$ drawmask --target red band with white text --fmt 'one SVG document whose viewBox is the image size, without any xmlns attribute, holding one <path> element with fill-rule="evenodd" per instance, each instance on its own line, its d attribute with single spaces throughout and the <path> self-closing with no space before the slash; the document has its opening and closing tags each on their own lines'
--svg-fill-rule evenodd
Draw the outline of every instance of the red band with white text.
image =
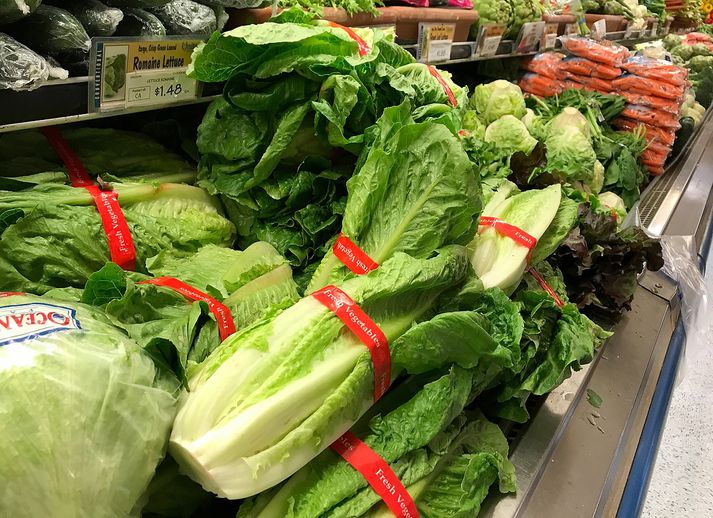
<svg viewBox="0 0 713 518">
<path fill-rule="evenodd" d="M 111 260 L 125 270 L 134 270 L 136 257 L 135 248 L 127 222 L 119 204 L 117 192 L 109 191 L 104 191 L 95 185 L 78 157 L 55 127 L 42 128 L 42 132 L 66 166 L 69 178 L 72 186 L 87 189 L 91 196 L 99 213 L 108 242 Z"/>
<path fill-rule="evenodd" d="M 452 90 L 434 66 L 428 64 L 428 69 L 431 74 L 439 83 L 448 97 L 450 103 L 453 107 L 457 107 L 457 102 L 454 94 Z"/>
<path fill-rule="evenodd" d="M 43 127 L 41 131 L 65 165 L 70 182 L 73 187 L 86 187 L 93 186 L 94 183 L 78 157 L 68 144 L 55 126 Z"/>
<path fill-rule="evenodd" d="M 518 244 L 527 248 L 529 252 L 528 255 L 528 261 L 529 263 L 530 254 L 536 245 L 537 243 L 537 239 L 521 229 L 497 218 L 484 216 L 480 216 L 479 226 L 484 226 L 493 228 L 496 232 L 513 240 Z"/>
<path fill-rule="evenodd" d="M 331 448 L 363 476 L 375 492 L 379 495 L 390 510 L 399 518 L 418 518 L 419 514 L 414 502 L 401 482 L 390 467 L 387 462 L 352 433 L 348 431 L 331 444 Z"/>
<path fill-rule="evenodd" d="M 391 381 L 391 358 L 387 338 L 381 330 L 351 298 L 343 291 L 337 287 L 329 285 L 311 294 L 312 296 L 329 309 L 355 334 L 360 341 L 366 345 L 370 352 L 374 371 L 374 401 L 378 400 L 387 390 Z"/>
<path fill-rule="evenodd" d="M 358 46 L 358 52 L 360 56 L 364 56 L 368 54 L 371 49 L 364 39 L 357 35 L 355 31 L 348 27 L 344 26 L 332 21 L 327 21 L 328 25 L 335 28 L 338 28 L 346 32 L 350 38 L 356 42 Z"/>
<path fill-rule="evenodd" d="M 531 267 L 530 267 L 528 271 L 538 283 L 542 289 L 552 297 L 555 303 L 559 307 L 563 307 L 564 303 L 557 294 L 554 290 L 546 281 L 541 275 L 538 271 Z"/>
<path fill-rule="evenodd" d="M 140 281 L 139 284 L 151 284 L 170 288 L 187 298 L 194 301 L 202 301 L 208 304 L 209 309 L 216 319 L 218 326 L 221 342 L 236 332 L 236 327 L 229 308 L 217 300 L 211 297 L 205 293 L 173 277 L 159 277 L 157 278 Z"/>
<path fill-rule="evenodd" d="M 349 270 L 358 275 L 363 275 L 377 268 L 379 265 L 374 261 L 362 250 L 358 246 L 342 233 L 340 233 L 332 248 L 335 255 Z"/>
</svg>

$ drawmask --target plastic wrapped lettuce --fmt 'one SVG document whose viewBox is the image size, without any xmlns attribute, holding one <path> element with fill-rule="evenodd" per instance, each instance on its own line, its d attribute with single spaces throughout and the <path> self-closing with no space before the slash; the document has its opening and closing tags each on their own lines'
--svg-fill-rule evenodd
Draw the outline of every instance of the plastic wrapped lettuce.
<svg viewBox="0 0 713 518">
<path fill-rule="evenodd" d="M 41 0 L 0 0 L 0 25 L 10 23 L 20 19 L 34 12 L 41 2 Z"/>
<path fill-rule="evenodd" d="M 82 518 L 138 516 L 138 503 L 163 455 L 175 410 L 177 381 L 160 376 L 152 361 L 134 341 L 108 323 L 99 311 L 87 306 L 32 296 L 6 294 L 0 297 L 0 430 L 3 440 L 0 456 L 0 516 L 23 518 L 50 516 Z"/>
<path fill-rule="evenodd" d="M 114 35 L 119 36 L 162 36 L 166 35 L 166 30 L 159 18 L 145 10 L 136 8 L 126 8 L 123 10 L 124 16 L 116 30 Z"/>
<path fill-rule="evenodd" d="M 67 10 L 43 4 L 31 15 L 10 26 L 8 30 L 11 35 L 37 52 L 54 57 L 63 65 L 79 62 L 87 58 L 90 47 L 90 38 L 81 23 Z"/>
<path fill-rule="evenodd" d="M 113 35 L 124 16 L 121 10 L 117 8 L 107 6 L 98 0 L 69 0 L 64 5 L 80 22 L 90 36 L 104 37 Z"/>
<path fill-rule="evenodd" d="M 190 0 L 173 0 L 162 6 L 151 9 L 151 12 L 157 16 L 166 28 L 168 34 L 200 34 L 208 36 L 216 30 L 217 25 L 216 14 L 213 9 L 209 7 Z"/>
<path fill-rule="evenodd" d="M 48 79 L 50 72 L 50 66 L 44 58 L 13 38 L 0 32 L 0 89 L 25 90 L 31 90 L 39 87 Z"/>
</svg>

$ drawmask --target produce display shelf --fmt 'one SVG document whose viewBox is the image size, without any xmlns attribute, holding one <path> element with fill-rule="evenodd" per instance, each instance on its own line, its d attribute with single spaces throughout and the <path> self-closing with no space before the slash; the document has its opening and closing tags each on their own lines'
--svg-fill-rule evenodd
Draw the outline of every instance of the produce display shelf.
<svg viewBox="0 0 713 518">
<path fill-rule="evenodd" d="M 647 272 L 641 278 L 630 310 L 616 328 L 616 333 L 602 348 L 593 362 L 578 372 L 545 398 L 529 423 L 512 442 L 511 459 L 516 467 L 519 483 L 519 493 L 502 497 L 493 494 L 484 504 L 482 516 L 493 518 L 544 516 L 555 518 L 615 516 L 628 517 L 637 515 L 643 503 L 650 474 L 655 458 L 675 378 L 685 345 L 676 285 L 663 274 Z M 667 171 L 643 193 L 640 209 L 654 215 L 642 222 L 648 231 L 658 230 L 657 234 L 691 236 L 701 259 L 708 256 L 713 228 L 709 223 L 713 206 L 713 116 L 709 110 L 700 130 L 685 151 L 685 156 L 671 164 Z M 588 389 L 594 391 L 604 400 L 600 408 L 593 407 L 587 400 Z M 667 196 L 657 195 L 663 188 Z"/>
</svg>

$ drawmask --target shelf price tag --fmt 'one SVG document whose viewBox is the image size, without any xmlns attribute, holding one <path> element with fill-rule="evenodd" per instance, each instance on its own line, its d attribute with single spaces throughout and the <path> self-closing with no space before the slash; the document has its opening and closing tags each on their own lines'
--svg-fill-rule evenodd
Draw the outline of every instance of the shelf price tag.
<svg viewBox="0 0 713 518">
<path fill-rule="evenodd" d="M 554 49 L 557 39 L 558 23 L 547 23 L 544 30 L 540 44 L 540 50 Z"/>
<path fill-rule="evenodd" d="M 541 21 L 539 22 L 530 22 L 523 24 L 516 42 L 515 47 L 515 53 L 528 53 L 536 51 L 545 31 L 545 22 Z"/>
<path fill-rule="evenodd" d="M 607 32 L 606 27 L 606 19 L 601 19 L 593 23 L 592 33 L 592 37 L 596 39 L 603 39 L 606 35 Z"/>
<path fill-rule="evenodd" d="M 200 93 L 200 84 L 194 79 L 187 77 L 186 73 L 193 49 L 203 40 L 199 37 L 184 36 L 174 37 L 168 36 L 155 39 L 148 39 L 140 37 L 114 38 L 93 38 L 90 60 L 93 65 L 93 74 L 90 74 L 89 103 L 91 111 L 99 111 L 134 108 L 182 102 L 197 98 Z"/>
<path fill-rule="evenodd" d="M 496 54 L 506 28 L 506 24 L 485 24 L 480 27 L 475 47 L 474 57 L 486 57 L 493 56 Z"/>
<path fill-rule="evenodd" d="M 434 63 L 448 61 L 450 58 L 451 48 L 455 34 L 456 23 L 431 23 L 421 22 L 419 25 L 419 30 L 417 52 L 417 60 L 428 63 Z"/>
<path fill-rule="evenodd" d="M 567 35 L 577 35 L 579 31 L 578 32 L 578 28 L 577 23 L 567 23 L 565 27 L 564 34 Z"/>
</svg>

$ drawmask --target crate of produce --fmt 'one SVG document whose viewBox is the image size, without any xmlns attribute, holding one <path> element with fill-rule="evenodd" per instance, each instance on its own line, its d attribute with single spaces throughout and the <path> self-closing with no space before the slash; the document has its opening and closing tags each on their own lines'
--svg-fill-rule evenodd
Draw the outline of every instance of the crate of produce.
<svg viewBox="0 0 713 518">
<path fill-rule="evenodd" d="M 345 26 L 355 27 L 364 26 L 387 25 L 396 25 L 396 14 L 393 7 L 377 8 L 378 14 L 376 15 L 369 13 L 358 13 L 350 15 L 343 9 L 325 7 L 323 10 L 323 18 Z M 263 23 L 269 20 L 272 15 L 272 7 L 264 7 L 266 8 L 242 9 L 233 9 L 229 10 L 230 16 L 225 28 L 226 30 L 244 25 L 258 23 Z M 282 10 L 278 8 L 278 13 Z"/>
<path fill-rule="evenodd" d="M 576 16 L 569 14 L 544 14 L 541 19 L 547 23 L 558 23 L 557 36 L 566 34 L 566 29 L 568 25 L 576 23 Z"/>
</svg>

